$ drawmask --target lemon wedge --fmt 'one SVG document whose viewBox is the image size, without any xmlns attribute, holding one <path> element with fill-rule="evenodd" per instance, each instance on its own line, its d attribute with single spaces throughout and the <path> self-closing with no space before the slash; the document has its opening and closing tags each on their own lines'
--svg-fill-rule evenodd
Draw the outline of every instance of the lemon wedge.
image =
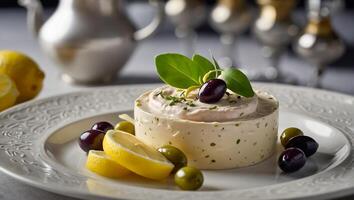
<svg viewBox="0 0 354 200">
<path fill-rule="evenodd" d="M 174 165 L 164 157 L 161 153 L 149 146 L 144 143 L 134 136 L 130 134 L 123 131 L 115 130 L 111 130 L 106 133 L 103 142 L 103 148 L 106 154 L 110 156 L 116 162 L 133 172 L 141 176 L 152 179 L 156 180 L 160 180 L 168 177 L 174 167 Z"/>
<path fill-rule="evenodd" d="M 99 151 L 91 150 L 88 155 L 86 163 L 86 168 L 93 172 L 105 177 L 112 178 L 120 178 L 130 173 L 130 171 L 117 163 L 108 156 L 102 151 Z"/>
<path fill-rule="evenodd" d="M 2 74 L 0 74 L 0 111 L 1 111 L 14 105 L 15 105 L 17 97 L 19 96 L 19 93 L 14 82 L 6 75 Z"/>
</svg>

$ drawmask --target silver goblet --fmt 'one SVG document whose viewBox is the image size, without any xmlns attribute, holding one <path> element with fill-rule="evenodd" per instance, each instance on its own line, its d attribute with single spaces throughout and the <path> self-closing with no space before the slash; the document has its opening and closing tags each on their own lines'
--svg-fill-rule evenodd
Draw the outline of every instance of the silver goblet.
<svg viewBox="0 0 354 200">
<path fill-rule="evenodd" d="M 294 80 L 290 77 L 284 74 L 279 67 L 279 63 L 282 55 L 287 46 L 291 43 L 292 39 L 298 34 L 299 30 L 298 26 L 294 23 L 291 17 L 291 14 L 296 4 L 296 0 L 258 0 L 257 2 L 260 7 L 260 13 L 254 24 L 253 28 L 253 32 L 258 41 L 263 45 L 263 56 L 270 60 L 270 68 L 267 68 L 273 73 L 266 73 L 267 76 L 263 79 L 274 80 L 281 82 L 287 82 L 294 83 Z"/>
<path fill-rule="evenodd" d="M 308 86 L 315 87 L 320 87 L 320 84 L 323 73 L 327 65 L 342 56 L 345 50 L 345 46 L 342 40 L 338 36 L 334 30 L 331 24 L 330 17 L 330 5 L 325 3 L 320 0 L 308 0 L 308 22 L 304 29 L 303 33 L 299 37 L 294 44 L 294 48 L 298 55 L 306 60 L 316 67 L 315 71 L 310 79 L 307 84 Z"/>
<path fill-rule="evenodd" d="M 165 6 L 165 11 L 167 15 L 175 26 L 175 33 L 178 38 L 182 40 L 183 45 L 187 55 L 191 56 L 194 52 L 195 47 L 194 46 L 197 35 L 194 29 L 199 26 L 205 20 L 206 14 L 206 6 L 203 0 L 169 0 Z"/>
<path fill-rule="evenodd" d="M 233 66 L 237 66 L 235 51 L 236 42 L 238 35 L 245 31 L 250 25 L 252 20 L 252 13 L 249 7 L 244 0 L 218 0 L 217 4 L 213 9 L 210 16 L 210 23 L 213 28 L 221 34 L 220 39 L 223 46 L 223 53 L 229 61 L 229 65 Z"/>
</svg>

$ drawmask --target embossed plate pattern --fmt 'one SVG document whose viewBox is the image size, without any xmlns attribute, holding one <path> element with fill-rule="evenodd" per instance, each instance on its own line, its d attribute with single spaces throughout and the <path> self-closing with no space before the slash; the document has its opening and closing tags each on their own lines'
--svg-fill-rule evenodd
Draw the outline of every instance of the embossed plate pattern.
<svg viewBox="0 0 354 200">
<path fill-rule="evenodd" d="M 346 155 L 335 164 L 331 163 L 331 167 L 309 176 L 292 181 L 260 187 L 214 191 L 206 191 L 188 192 L 137 186 L 119 183 L 106 179 L 97 179 L 90 177 L 79 171 L 64 167 L 51 158 L 50 151 L 45 147 L 47 139 L 55 132 L 75 122 L 100 115 L 105 115 L 131 110 L 134 99 L 143 92 L 158 85 L 137 85 L 100 88 L 33 101 L 10 109 L 0 114 L 0 167 L 2 171 L 19 180 L 34 186 L 50 191 L 65 195 L 88 199 L 94 199 L 98 197 L 102 199 L 198 199 L 245 199 L 306 199 L 310 197 L 314 199 L 329 198 L 354 193 L 354 164 L 352 143 L 354 138 L 354 97 L 326 91 L 297 87 L 272 84 L 255 84 L 255 88 L 267 91 L 275 95 L 280 101 L 281 109 L 311 117 L 339 131 L 349 143 Z M 71 159 L 75 162 L 75 156 Z"/>
</svg>

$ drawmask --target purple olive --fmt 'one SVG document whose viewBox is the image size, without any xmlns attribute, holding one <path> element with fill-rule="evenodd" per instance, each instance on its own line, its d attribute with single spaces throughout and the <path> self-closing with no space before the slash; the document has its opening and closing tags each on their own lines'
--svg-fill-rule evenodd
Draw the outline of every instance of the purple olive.
<svg viewBox="0 0 354 200">
<path fill-rule="evenodd" d="M 295 147 L 301 149 L 305 154 L 308 157 L 312 156 L 317 150 L 319 146 L 317 142 L 312 138 L 308 136 L 298 136 L 291 138 L 287 143 L 285 147 L 286 149 L 288 148 Z"/>
<path fill-rule="evenodd" d="M 296 148 L 289 148 L 284 151 L 283 151 L 279 157 L 278 161 L 278 165 L 283 172 L 289 173 L 294 172 L 300 169 L 305 165 L 306 161 L 306 156 L 304 152 L 300 149 Z"/>
<path fill-rule="evenodd" d="M 104 132 L 97 130 L 88 130 L 80 135 L 79 140 L 79 145 L 83 151 L 88 152 L 91 150 L 103 150 L 102 144 L 105 134 Z"/>
<path fill-rule="evenodd" d="M 202 85 L 199 90 L 199 94 L 198 94 L 200 102 L 207 103 L 214 103 L 219 101 L 224 95 L 227 89 L 227 85 L 226 84 L 223 80 L 219 79 L 211 79 Z"/>
<path fill-rule="evenodd" d="M 103 121 L 101 122 L 95 123 L 92 127 L 91 129 L 93 130 L 97 130 L 101 131 L 105 133 L 109 130 L 113 130 L 114 129 L 113 125 L 108 122 Z"/>
</svg>

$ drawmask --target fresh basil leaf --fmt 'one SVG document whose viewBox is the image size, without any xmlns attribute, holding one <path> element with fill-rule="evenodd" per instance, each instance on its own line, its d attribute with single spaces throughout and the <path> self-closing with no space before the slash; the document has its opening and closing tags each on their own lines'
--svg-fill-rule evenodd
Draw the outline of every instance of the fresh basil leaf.
<svg viewBox="0 0 354 200">
<path fill-rule="evenodd" d="M 245 74 L 239 70 L 235 68 L 228 68 L 221 72 L 220 78 L 224 80 L 226 82 L 227 86 L 227 88 L 236 93 L 242 96 L 247 97 L 252 97 L 254 96 L 254 92 L 251 85 L 249 80 Z"/>
<path fill-rule="evenodd" d="M 186 89 L 191 86 L 196 85 L 200 85 L 199 81 L 202 71 L 199 66 L 195 64 L 192 60 L 187 57 L 180 54 L 169 53 L 165 54 L 158 55 L 155 59 L 155 63 L 157 71 L 161 80 L 167 84 L 177 88 Z"/>
<path fill-rule="evenodd" d="M 210 71 L 214 70 L 215 68 L 215 66 L 206 58 L 198 54 L 195 54 L 192 59 L 195 65 L 198 65 L 200 76 L 202 77 Z M 216 77 L 216 76 L 215 72 L 214 74 L 210 76 L 211 78 L 209 79 Z"/>
</svg>

